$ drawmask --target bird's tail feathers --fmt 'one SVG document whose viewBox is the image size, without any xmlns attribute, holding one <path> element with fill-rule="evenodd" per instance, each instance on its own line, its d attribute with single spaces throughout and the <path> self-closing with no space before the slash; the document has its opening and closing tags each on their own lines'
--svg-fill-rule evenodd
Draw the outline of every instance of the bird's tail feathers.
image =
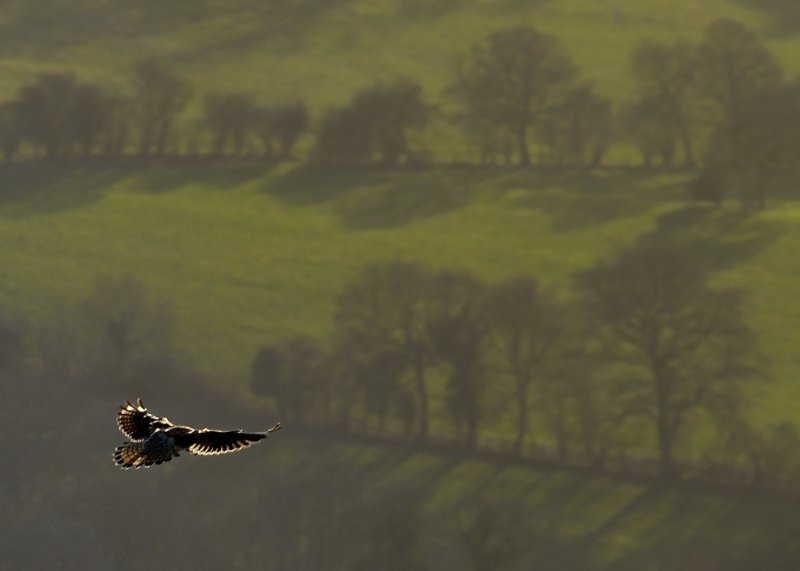
<svg viewBox="0 0 800 571">
<path fill-rule="evenodd" d="M 147 467 L 169 461 L 175 453 L 161 449 L 155 449 L 145 441 L 143 442 L 127 442 L 117 447 L 114 452 L 114 460 L 116 464 L 123 468 L 134 468 Z"/>
</svg>

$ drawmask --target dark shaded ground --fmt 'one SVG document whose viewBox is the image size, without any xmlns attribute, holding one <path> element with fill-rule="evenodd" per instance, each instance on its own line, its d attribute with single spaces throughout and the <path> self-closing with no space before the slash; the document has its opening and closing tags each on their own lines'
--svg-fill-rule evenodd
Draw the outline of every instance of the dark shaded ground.
<svg viewBox="0 0 800 571">
<path fill-rule="evenodd" d="M 421 448 L 413 444 L 302 431 L 290 425 L 272 438 L 236 455 L 211 458 L 183 456 L 153 469 L 123 472 L 111 464 L 111 450 L 122 440 L 113 422 L 118 400 L 139 395 L 97 396 L 39 378 L 16 385 L 4 374 L 4 396 L 16 404 L 0 413 L 3 449 L 16 460 L 2 465 L 1 525 L 6 547 L 0 553 L 3 568 L 97 568 L 138 569 L 149 567 L 184 569 L 525 569 L 570 570 L 655 568 L 660 569 L 791 569 L 800 564 L 800 551 L 794 539 L 800 530 L 796 502 L 747 492 L 716 491 L 637 483 L 528 466 L 458 449 Z M 223 427 L 263 428 L 274 420 L 268 409 L 243 405 L 184 380 L 150 380 L 141 387 L 146 405 L 178 422 Z M 112 378 L 102 394 L 122 393 Z"/>
</svg>

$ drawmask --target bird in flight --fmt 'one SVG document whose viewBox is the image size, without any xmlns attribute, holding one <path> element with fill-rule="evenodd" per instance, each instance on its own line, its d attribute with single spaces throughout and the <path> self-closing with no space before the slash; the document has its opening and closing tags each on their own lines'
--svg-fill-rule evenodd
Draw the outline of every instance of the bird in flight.
<svg viewBox="0 0 800 571">
<path fill-rule="evenodd" d="M 128 401 L 120 405 L 117 417 L 117 425 L 120 430 L 130 441 L 118 446 L 114 452 L 114 462 L 124 469 L 145 467 L 169 461 L 183 450 L 196 455 L 216 455 L 237 451 L 265 438 L 282 428 L 280 422 L 265 432 L 245 432 L 238 430 L 223 431 L 206 429 L 198 429 L 188 426 L 175 425 L 165 417 L 158 417 L 150 413 L 143 405 L 140 398 L 135 405 Z"/>
</svg>

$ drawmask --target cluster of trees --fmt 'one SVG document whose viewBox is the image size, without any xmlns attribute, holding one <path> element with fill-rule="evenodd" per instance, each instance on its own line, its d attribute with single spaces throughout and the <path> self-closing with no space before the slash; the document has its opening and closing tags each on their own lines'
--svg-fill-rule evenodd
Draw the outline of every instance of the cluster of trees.
<svg viewBox="0 0 800 571">
<path fill-rule="evenodd" d="M 576 277 L 576 302 L 567 305 L 540 288 L 532 277 L 516 277 L 490 286 L 468 272 L 431 269 L 416 263 L 398 261 L 368 265 L 338 298 L 333 339 L 327 348 L 305 337 L 262 347 L 252 364 L 252 391 L 273 398 L 282 416 L 291 421 L 414 436 L 421 440 L 452 437 L 471 449 L 482 441 L 510 447 L 515 454 L 550 454 L 562 461 L 579 459 L 586 465 L 604 466 L 627 455 L 655 458 L 657 473 L 668 478 L 678 471 L 677 451 L 687 451 L 683 462 L 746 462 L 751 474 L 763 473 L 770 440 L 797 434 L 788 424 L 766 435 L 752 429 L 747 419 L 745 387 L 766 377 L 756 342 L 741 315 L 742 292 L 709 287 L 707 265 L 698 257 L 696 245 L 651 238 Z M 715 434 L 712 445 L 698 452 L 696 433 Z"/>
<path fill-rule="evenodd" d="M 202 118 L 193 126 L 193 141 L 180 136 L 177 126 L 178 118 L 190 102 L 194 90 L 187 81 L 154 60 L 145 60 L 134 68 L 131 93 L 123 95 L 96 83 L 79 81 L 72 72 L 43 73 L 19 90 L 15 98 L 0 105 L 0 147 L 7 162 L 27 148 L 34 155 L 50 158 L 100 154 L 111 156 L 135 153 L 142 155 L 162 155 L 176 150 L 179 140 L 198 151 L 201 141 L 208 141 L 207 151 L 215 154 L 257 152 L 272 157 L 289 158 L 298 138 L 308 127 L 308 110 L 303 102 L 262 106 L 248 95 L 236 93 L 212 93 L 205 96 Z"/>
<path fill-rule="evenodd" d="M 636 84 L 636 99 L 625 106 L 621 113 L 625 130 L 636 144 L 646 166 L 658 161 L 669 166 L 680 156 L 686 167 L 693 167 L 700 161 L 704 164 L 706 184 L 696 186 L 697 197 L 718 201 L 721 197 L 720 173 L 728 172 L 748 181 L 742 189 L 744 201 L 758 208 L 764 207 L 770 185 L 777 175 L 793 166 L 800 152 L 800 139 L 792 126 L 800 115 L 800 84 L 797 79 L 785 81 L 781 65 L 752 30 L 735 21 L 724 19 L 709 24 L 700 42 L 694 45 L 685 43 L 664 44 L 648 41 L 640 45 L 633 54 L 632 69 Z"/>
<path fill-rule="evenodd" d="M 610 101 L 597 95 L 591 83 L 583 80 L 558 39 L 529 27 L 501 28 L 459 58 L 440 110 L 425 102 L 422 85 L 408 79 L 372 85 L 356 92 L 348 103 L 328 109 L 314 127 L 316 141 L 309 155 L 311 160 L 340 163 L 397 163 L 429 160 L 428 151 L 409 143 L 409 133 L 421 130 L 436 116 L 460 127 L 483 163 L 599 165 L 613 141 L 627 142 L 639 149 L 643 165 L 671 165 L 679 160 L 690 169 L 700 164 L 712 171 L 732 171 L 749 176 L 749 201 L 762 207 L 775 174 L 795 163 L 800 145 L 794 123 L 800 112 L 800 84 L 785 80 L 781 65 L 752 30 L 733 20 L 723 19 L 711 23 L 697 44 L 644 42 L 632 53 L 631 70 L 635 85 L 632 99 L 614 109 Z M 144 61 L 135 67 L 132 92 L 123 97 L 93 83 L 80 82 L 70 73 L 44 73 L 20 89 L 16 98 L 0 107 L 0 144 L 7 160 L 14 156 L 24 142 L 36 152 L 51 156 L 70 154 L 121 153 L 161 154 L 179 149 L 216 154 L 260 153 L 275 158 L 289 158 L 299 137 L 310 128 L 309 112 L 304 102 L 261 106 L 251 94 L 230 91 L 205 94 L 201 117 L 190 129 L 176 130 L 176 120 L 189 103 L 193 90 L 185 80 L 154 61 Z M 716 199 L 720 185 L 699 188 L 699 198 Z"/>
</svg>

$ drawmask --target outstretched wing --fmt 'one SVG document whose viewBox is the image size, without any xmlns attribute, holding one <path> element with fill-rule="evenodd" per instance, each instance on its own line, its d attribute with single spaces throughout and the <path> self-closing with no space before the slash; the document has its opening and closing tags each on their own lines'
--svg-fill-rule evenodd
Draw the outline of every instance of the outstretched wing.
<svg viewBox="0 0 800 571">
<path fill-rule="evenodd" d="M 138 400 L 135 406 L 128 401 L 119 407 L 117 418 L 117 424 L 120 431 L 132 441 L 137 442 L 142 441 L 152 434 L 157 428 L 167 428 L 173 425 L 165 418 L 157 417 L 148 412 L 144 406 L 141 399 Z"/>
<path fill-rule="evenodd" d="M 247 433 L 240 430 L 222 431 L 204 429 L 194 431 L 186 436 L 188 443 L 187 448 L 190 453 L 198 455 L 215 455 L 229 453 L 243 449 L 260 440 L 267 438 L 268 434 L 280 430 L 282 425 L 278 424 L 266 432 Z"/>
</svg>

